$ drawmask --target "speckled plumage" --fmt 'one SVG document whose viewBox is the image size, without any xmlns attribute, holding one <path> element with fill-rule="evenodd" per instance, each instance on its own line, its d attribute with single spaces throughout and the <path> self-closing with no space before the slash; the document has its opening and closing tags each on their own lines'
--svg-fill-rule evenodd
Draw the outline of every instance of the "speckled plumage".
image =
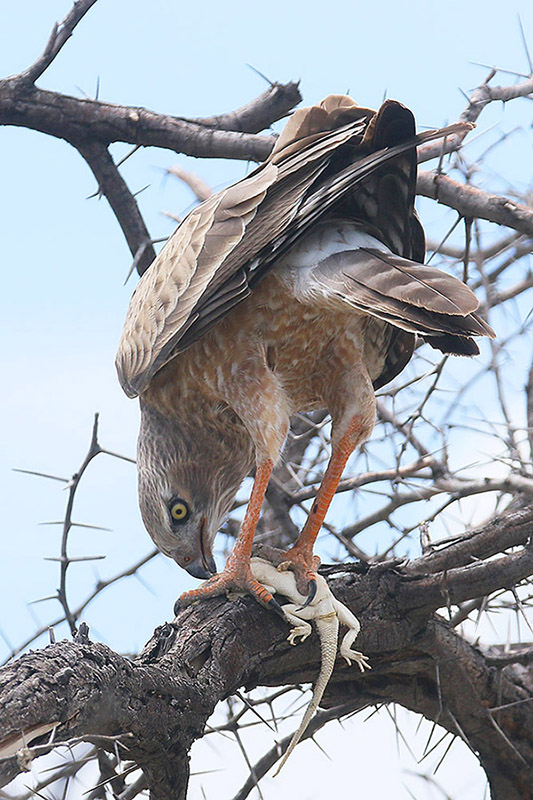
<svg viewBox="0 0 533 800">
<path fill-rule="evenodd" d="M 126 393 L 141 397 L 142 420 L 139 441 L 139 493 L 144 522 L 159 547 L 193 574 L 205 578 L 213 569 L 211 544 L 243 478 L 256 462 L 263 484 L 281 451 L 293 412 L 327 407 L 333 418 L 332 463 L 305 530 L 307 557 L 350 451 L 371 434 L 375 413 L 374 388 L 388 381 L 402 369 L 412 353 L 416 331 L 444 352 L 472 354 L 477 351 L 472 335 L 493 335 L 489 327 L 474 313 L 478 303 L 471 291 L 457 280 L 419 263 L 424 258 L 423 231 L 414 210 L 416 167 L 414 121 L 409 110 L 391 100 L 377 113 L 359 107 L 346 96 L 330 96 L 321 105 L 295 112 L 268 160 L 248 177 L 201 204 L 187 216 L 138 285 L 130 305 L 117 358 L 118 373 Z M 169 505 L 176 496 L 186 501 L 190 513 L 182 525 L 169 520 Z M 246 553 L 255 524 L 245 517 Z"/>
</svg>

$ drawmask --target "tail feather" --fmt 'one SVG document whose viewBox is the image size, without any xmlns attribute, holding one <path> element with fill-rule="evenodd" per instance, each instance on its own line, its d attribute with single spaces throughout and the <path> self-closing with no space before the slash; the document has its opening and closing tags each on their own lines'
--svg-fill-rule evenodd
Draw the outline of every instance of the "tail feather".
<svg viewBox="0 0 533 800">
<path fill-rule="evenodd" d="M 335 253 L 322 260 L 311 272 L 310 293 L 329 305 L 348 306 L 381 319 L 402 330 L 419 334 L 433 346 L 447 353 L 473 355 L 480 351 L 471 336 L 495 336 L 493 330 L 475 311 L 478 305 L 477 297 L 465 284 L 441 271 L 377 249 L 360 248 Z"/>
<path fill-rule="evenodd" d="M 480 352 L 478 345 L 472 338 L 447 334 L 439 336 L 421 336 L 433 349 L 437 349 L 446 354 L 466 356 L 471 356 L 478 355 Z"/>
</svg>

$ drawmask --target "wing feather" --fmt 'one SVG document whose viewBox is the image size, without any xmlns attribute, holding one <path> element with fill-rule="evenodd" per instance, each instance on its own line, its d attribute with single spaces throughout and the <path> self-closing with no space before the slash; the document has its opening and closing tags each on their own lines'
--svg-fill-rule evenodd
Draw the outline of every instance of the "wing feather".
<svg viewBox="0 0 533 800">
<path fill-rule="evenodd" d="M 310 272 L 305 291 L 319 302 L 339 308 L 348 306 L 381 319 L 405 331 L 421 334 L 431 343 L 431 336 L 441 345 L 447 341 L 445 335 L 451 335 L 449 352 L 464 351 L 464 343 L 453 341 L 453 337 L 487 336 L 494 337 L 494 332 L 475 312 L 478 306 L 478 300 L 472 291 L 459 280 L 436 269 L 381 251 L 363 248 L 335 253 L 322 260 Z"/>
<path fill-rule="evenodd" d="M 274 165 L 268 163 L 246 179 L 213 196 L 193 210 L 177 229 L 151 266 L 142 277 L 131 299 L 116 360 L 119 378 L 126 394 L 133 397 L 142 392 L 153 376 L 172 356 L 174 340 L 192 324 L 191 316 L 198 301 L 223 261 L 243 237 L 246 227 L 253 218 L 269 187 L 275 182 L 278 170 Z"/>
</svg>

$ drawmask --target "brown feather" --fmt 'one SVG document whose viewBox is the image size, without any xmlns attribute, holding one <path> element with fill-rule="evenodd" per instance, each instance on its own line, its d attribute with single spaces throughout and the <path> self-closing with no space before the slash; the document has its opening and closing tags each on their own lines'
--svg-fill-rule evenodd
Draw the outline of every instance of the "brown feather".
<svg viewBox="0 0 533 800">
<path fill-rule="evenodd" d="M 467 286 L 455 278 L 435 269 L 421 265 L 395 255 L 364 248 L 347 250 L 333 254 L 324 259 L 311 271 L 308 279 L 307 296 L 313 296 L 317 303 L 344 308 L 348 305 L 360 311 L 382 319 L 406 331 L 427 336 L 446 334 L 453 336 L 486 335 L 494 337 L 493 330 L 474 313 L 478 305 L 477 298 Z"/>
<path fill-rule="evenodd" d="M 267 189 L 276 179 L 277 169 L 273 164 L 268 164 L 246 179 L 213 196 L 193 210 L 180 225 L 147 272 L 142 277 L 131 299 L 117 358 L 117 368 L 123 388 L 130 397 L 139 394 L 148 384 L 152 376 L 173 356 L 174 340 L 193 325 L 194 307 L 222 262 L 240 240 L 263 199 Z"/>
</svg>

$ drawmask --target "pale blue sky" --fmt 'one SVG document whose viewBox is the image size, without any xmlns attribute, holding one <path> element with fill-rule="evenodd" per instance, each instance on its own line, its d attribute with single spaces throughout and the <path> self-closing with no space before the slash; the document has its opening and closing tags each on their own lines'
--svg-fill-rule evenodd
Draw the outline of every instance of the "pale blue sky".
<svg viewBox="0 0 533 800">
<path fill-rule="evenodd" d="M 3 269 L 3 442 L 0 467 L 4 498 L 2 553 L 7 570 L 0 592 L 0 628 L 14 645 L 35 628 L 33 615 L 44 622 L 57 614 L 54 602 L 28 608 L 26 602 L 52 593 L 57 583 L 58 564 L 41 560 L 58 554 L 59 529 L 38 526 L 38 522 L 61 519 L 67 498 L 60 485 L 12 472 L 13 466 L 68 476 L 79 466 L 87 449 L 94 411 L 101 411 L 101 445 L 134 456 L 138 408 L 122 394 L 114 375 L 113 358 L 132 284 L 122 285 L 131 261 L 123 236 L 105 200 L 87 199 L 96 189 L 93 177 L 77 153 L 64 142 L 18 128 L 0 129 L 0 172 L 3 184 L 2 237 Z M 528 72 L 517 19 L 519 12 L 533 49 L 533 10 L 530 2 L 359 2 L 353 1 L 244 3 L 99 0 L 38 85 L 76 95 L 94 93 L 99 80 L 99 99 L 188 116 L 205 116 L 237 107 L 263 91 L 266 85 L 246 64 L 251 64 L 274 81 L 300 80 L 305 104 L 347 89 L 363 105 L 377 106 L 386 94 L 411 106 L 420 126 L 435 126 L 455 120 L 465 101 L 458 88 L 471 89 L 487 74 L 470 60 Z M 100 576 L 111 575 L 152 548 L 137 513 L 134 466 L 101 456 L 90 467 L 81 487 L 74 515 L 77 520 L 113 528 L 111 533 L 74 530 L 70 541 L 72 554 L 106 554 L 105 562 L 95 562 Z M 155 597 L 131 577 L 129 589 L 112 590 L 97 601 L 87 618 L 95 633 L 119 649 L 136 650 L 169 612 L 177 593 L 197 583 L 160 557 L 141 574 L 158 593 Z M 169 152 L 149 149 L 136 154 L 122 169 L 133 191 L 149 186 L 138 198 L 152 236 L 167 236 L 174 226 L 160 211 L 182 212 L 193 200 L 188 190 L 162 174 L 174 162 L 188 163 L 214 187 L 243 175 L 244 163 L 189 160 Z M 41 53 L 54 21 L 63 17 L 71 5 L 67 0 L 21 0 L 16 4 L 4 4 L 0 14 L 0 74 L 4 76 L 22 70 Z M 531 179 L 518 138 L 506 165 L 506 174 L 525 189 Z M 72 597 L 83 598 L 92 584 L 95 565 L 71 567 Z M 483 127 L 497 123 L 499 130 L 512 130 L 518 117 L 514 107 L 496 107 L 483 117 Z M 113 153 L 122 155 L 128 148 L 115 146 Z M 496 175 L 492 187 L 503 188 Z"/>
</svg>

